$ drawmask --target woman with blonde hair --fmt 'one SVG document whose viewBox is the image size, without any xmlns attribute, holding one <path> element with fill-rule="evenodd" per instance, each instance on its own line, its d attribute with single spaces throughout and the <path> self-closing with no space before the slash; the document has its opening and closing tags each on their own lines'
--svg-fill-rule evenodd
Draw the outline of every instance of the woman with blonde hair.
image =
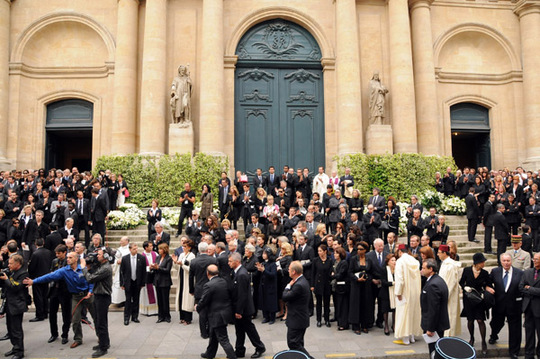
<svg viewBox="0 0 540 359">
<path fill-rule="evenodd" d="M 293 252 L 292 247 L 289 243 L 280 241 L 280 257 L 277 258 L 278 280 L 278 292 L 279 312 L 276 318 L 281 318 L 281 322 L 287 318 L 287 310 L 285 302 L 282 299 L 282 294 L 286 286 L 290 283 L 291 279 L 288 271 L 291 263 L 293 259 Z"/>
<path fill-rule="evenodd" d="M 318 247 L 322 242 L 327 233 L 325 224 L 319 223 L 321 224 L 318 224 L 315 230 L 314 237 L 313 236 L 314 249 L 316 250 Z"/>
<path fill-rule="evenodd" d="M 278 205 L 274 203 L 274 198 L 271 194 L 266 197 L 266 204 L 263 209 L 263 218 L 265 218 L 266 222 L 262 224 L 266 225 L 269 221 L 270 218 L 274 215 L 278 216 L 279 214 L 279 207 Z"/>
</svg>

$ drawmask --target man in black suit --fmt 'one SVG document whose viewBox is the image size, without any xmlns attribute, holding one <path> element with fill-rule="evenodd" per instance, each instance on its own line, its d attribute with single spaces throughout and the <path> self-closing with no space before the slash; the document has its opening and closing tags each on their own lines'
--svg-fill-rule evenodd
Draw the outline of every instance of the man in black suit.
<svg viewBox="0 0 540 359">
<path fill-rule="evenodd" d="M 61 337 L 62 339 L 62 344 L 68 344 L 68 336 L 71 323 L 72 308 L 71 295 L 64 280 L 62 279 L 57 281 L 51 282 L 49 293 L 49 320 L 51 335 L 47 343 L 53 343 L 58 337 L 58 325 L 57 316 L 58 310 L 61 306 L 63 324 Z M 54 249 L 56 257 L 52 262 L 50 272 L 53 272 L 67 265 L 66 255 L 67 253 L 67 247 L 62 244 L 58 244 Z"/>
<path fill-rule="evenodd" d="M 5 273 L 0 273 L 0 285 L 6 292 L 6 321 L 12 347 L 10 351 L 5 353 L 6 356 L 13 356 L 12 359 L 19 359 L 24 357 L 24 335 L 22 325 L 24 312 L 28 311 L 26 301 L 27 291 L 26 287 L 23 283 L 23 280 L 28 277 L 28 273 L 23 265 L 23 257 L 17 254 L 13 254 L 9 259 L 8 265 L 10 272 L 9 276 Z"/>
<path fill-rule="evenodd" d="M 164 232 L 162 223 L 160 222 L 156 222 L 155 226 L 154 224 L 155 232 L 150 236 L 150 240 L 153 244 L 153 248 L 157 253 L 159 244 L 164 243 L 165 243 L 170 246 L 170 234 Z"/>
<path fill-rule="evenodd" d="M 412 235 L 415 235 L 421 238 L 423 234 L 423 232 L 425 228 L 425 223 L 423 219 L 421 218 L 421 214 L 419 209 L 415 209 L 414 211 L 413 209 L 413 217 L 409 218 L 407 225 L 407 232 L 409 243 L 410 246 L 410 239 Z"/>
<path fill-rule="evenodd" d="M 195 209 L 195 210 L 192 211 L 192 216 L 188 220 L 188 222 L 185 229 L 186 233 L 186 234 L 197 246 L 199 242 L 200 244 L 201 236 L 202 238 L 200 231 L 202 228 L 203 223 L 202 222 L 199 218 L 199 211 Z"/>
<path fill-rule="evenodd" d="M 265 184 L 265 179 L 262 174 L 262 169 L 257 167 L 255 176 L 253 178 L 253 187 L 256 191 L 259 188 L 264 188 Z"/>
<path fill-rule="evenodd" d="M 495 201 L 495 195 L 490 193 L 488 201 L 484 205 L 484 209 L 482 222 L 485 228 L 484 241 L 484 253 L 492 254 L 492 247 L 491 240 L 493 228 L 493 217 L 496 212 Z"/>
<path fill-rule="evenodd" d="M 435 259 L 428 259 L 422 263 L 422 275 L 428 278 L 424 286 L 420 297 L 421 303 L 421 328 L 428 337 L 432 337 L 436 334 L 440 337 L 444 337 L 444 331 L 450 328 L 448 309 L 448 289 L 444 280 L 437 274 L 438 268 Z M 430 355 L 435 349 L 435 342 L 428 344 Z"/>
<path fill-rule="evenodd" d="M 210 332 L 210 338 L 208 346 L 205 352 L 201 354 L 201 358 L 215 358 L 219 342 L 229 359 L 236 359 L 237 357 L 233 348 L 229 341 L 227 330 L 227 324 L 232 321 L 232 303 L 229 288 L 229 284 L 222 278 L 218 276 L 218 269 L 215 264 L 211 264 L 207 268 L 206 272 L 208 281 L 204 284 L 202 296 L 196 305 L 197 312 L 206 311 L 208 314 L 208 320 Z"/>
<path fill-rule="evenodd" d="M 177 237 L 182 233 L 183 223 L 186 218 L 190 218 L 192 216 L 192 212 L 194 207 L 195 197 L 195 192 L 191 190 L 191 186 L 190 183 L 185 183 L 184 187 L 184 191 L 181 192 L 179 200 L 181 204 L 181 212 L 179 217 L 178 226 L 178 230 L 175 237 Z"/>
<path fill-rule="evenodd" d="M 91 192 L 92 193 L 91 208 L 91 222 L 93 234 L 98 233 L 105 239 L 105 219 L 107 215 L 108 211 L 106 195 L 101 195 L 98 188 L 93 188 Z"/>
<path fill-rule="evenodd" d="M 138 248 L 137 244 L 131 242 L 129 245 L 130 254 L 122 257 L 120 267 L 120 286 L 125 292 L 126 302 L 125 300 L 124 315 L 124 324 L 129 325 L 130 317 L 133 322 L 137 323 L 141 322 L 138 320 L 140 292 L 146 281 L 146 261 L 145 257 L 137 252 Z"/>
<path fill-rule="evenodd" d="M 272 194 L 270 195 L 276 196 L 276 190 L 280 185 L 280 178 L 279 176 L 275 174 L 275 170 L 274 166 L 270 166 L 269 169 L 269 173 L 265 178 L 265 187 L 267 194 Z"/>
<path fill-rule="evenodd" d="M 44 212 L 38 209 L 35 214 L 35 219 L 31 220 L 25 227 L 23 233 L 22 242 L 30 246 L 31 250 L 35 249 L 35 241 L 37 238 L 41 238 L 45 239 L 50 233 L 50 229 L 48 224 L 43 221 L 44 217 Z"/>
<path fill-rule="evenodd" d="M 494 288 L 487 287 L 486 290 L 490 291 L 495 297 L 495 304 L 492 310 L 492 319 L 490 323 L 491 329 L 491 333 L 489 341 L 490 344 L 495 344 L 498 339 L 498 335 L 500 331 L 504 326 L 505 320 L 508 320 L 509 344 L 509 354 L 512 359 L 516 359 L 519 355 L 522 331 L 521 329 L 522 323 L 521 314 L 522 294 L 518 287 L 523 275 L 522 270 L 512 266 L 512 258 L 510 254 L 505 253 L 500 256 L 500 260 L 502 267 L 497 267 L 492 270 L 490 274 L 491 281 L 494 283 Z"/>
<path fill-rule="evenodd" d="M 477 200 L 474 195 L 475 191 L 474 187 L 470 187 L 468 195 L 465 197 L 466 211 L 466 215 L 468 222 L 467 230 L 468 238 L 469 242 L 479 242 L 475 237 L 477 229 L 478 222 L 480 217 L 480 208 Z"/>
<path fill-rule="evenodd" d="M 90 204 L 88 199 L 84 198 L 84 194 L 82 190 L 78 190 L 77 193 L 77 198 L 75 201 L 75 209 L 78 216 L 77 227 L 80 234 L 84 231 L 85 237 L 85 247 L 88 248 L 90 244 L 90 229 L 89 225 L 90 219 Z"/>
<path fill-rule="evenodd" d="M 529 205 L 525 207 L 525 223 L 530 227 L 532 232 L 531 235 L 533 247 L 533 251 L 538 251 L 540 247 L 538 241 L 538 229 L 540 225 L 540 220 L 539 222 L 540 214 L 540 205 L 537 204 L 534 196 L 530 196 L 528 200 L 529 200 Z"/>
<path fill-rule="evenodd" d="M 522 310 L 524 314 L 525 320 L 524 326 L 526 339 L 525 350 L 525 359 L 534 359 L 536 355 L 540 355 L 540 348 L 536 347 L 536 339 L 540 340 L 540 252 L 534 255 L 533 261 L 534 267 L 524 271 L 519 287 L 520 290 L 523 295 L 523 299 Z"/>
<path fill-rule="evenodd" d="M 297 247 L 294 253 L 294 259 L 300 262 L 303 268 L 302 272 L 306 278 L 311 278 L 311 273 L 312 263 L 315 257 L 315 253 L 313 247 L 307 244 L 308 239 L 306 235 L 300 233 L 297 237 Z M 312 316 L 314 307 L 313 297 L 310 293 L 308 302 L 309 308 L 309 315 Z"/>
<path fill-rule="evenodd" d="M 495 238 L 497 242 L 497 254 L 498 264 L 501 265 L 500 260 L 500 255 L 506 251 L 507 243 L 510 241 L 509 228 L 507 221 L 503 213 L 505 212 L 505 208 L 504 204 L 499 203 L 497 206 L 497 211 L 493 217 L 493 222 L 495 229 Z"/>
<path fill-rule="evenodd" d="M 372 192 L 373 194 L 374 195 L 369 197 L 368 204 L 372 204 L 374 208 L 375 212 L 379 213 L 380 217 L 384 216 L 384 212 L 386 204 L 385 202 L 385 198 L 384 197 L 380 195 L 380 191 L 379 188 L 374 187 Z"/>
<path fill-rule="evenodd" d="M 455 176 L 451 171 L 451 167 L 448 167 L 446 172 L 443 178 L 444 194 L 447 196 L 453 195 L 455 190 L 455 185 L 456 181 L 455 180 Z"/>
<path fill-rule="evenodd" d="M 376 238 L 380 237 L 380 232 L 379 228 L 381 224 L 381 216 L 375 210 L 373 205 L 370 204 L 367 206 L 368 212 L 364 214 L 363 218 L 363 222 L 366 229 L 367 235 L 363 238 L 367 239 L 367 243 L 371 245 Z"/>
<path fill-rule="evenodd" d="M 217 261 L 216 258 L 208 255 L 208 243 L 202 241 L 198 246 L 199 255 L 191 261 L 189 275 L 189 290 L 190 294 L 194 295 L 195 303 L 198 303 L 202 296 L 203 292 L 203 287 L 208 281 L 206 274 L 207 267 L 212 264 L 217 265 Z M 198 310 L 199 314 L 199 323 L 201 335 L 205 340 L 209 337 L 208 326 L 208 317 L 207 310 Z"/>
<path fill-rule="evenodd" d="M 36 249 L 32 254 L 28 266 L 29 277 L 33 279 L 49 273 L 50 271 L 53 258 L 52 252 L 44 247 L 44 238 L 39 238 L 35 241 Z M 48 300 L 48 294 L 49 286 L 47 282 L 43 284 L 36 284 L 33 288 L 34 303 L 36 308 L 35 318 L 29 320 L 31 322 L 36 322 L 45 320 L 47 318 L 49 305 Z"/>
<path fill-rule="evenodd" d="M 306 330 L 310 325 L 308 303 L 312 297 L 309 282 L 303 274 L 303 265 L 298 261 L 293 261 L 289 267 L 289 274 L 292 280 L 286 287 L 283 293 L 282 298 L 287 305 L 287 317 L 286 321 L 287 329 L 287 344 L 290 350 L 297 350 L 302 352 L 312 358 L 304 347 L 304 337 Z"/>
<path fill-rule="evenodd" d="M 225 215 L 229 212 L 230 197 L 229 192 L 230 187 L 225 179 L 221 181 L 221 185 L 219 188 L 218 207 L 220 211 L 220 218 L 221 220 L 225 219 Z"/>
<path fill-rule="evenodd" d="M 367 253 L 366 256 L 373 264 L 372 296 L 374 305 L 375 299 L 378 298 L 379 291 L 381 287 L 382 279 L 386 279 L 387 274 L 385 261 L 386 257 L 389 253 L 384 250 L 385 246 L 383 240 L 379 238 L 376 238 L 373 243 L 374 250 Z M 378 308 L 376 320 L 376 326 L 383 329 L 383 312 L 382 301 L 378 299 Z"/>
<path fill-rule="evenodd" d="M 252 213 L 251 216 L 251 223 L 246 226 L 245 233 L 247 239 L 251 234 L 253 229 L 258 227 L 261 231 L 261 233 L 265 233 L 265 227 L 263 224 L 259 223 L 259 215 L 256 213 Z"/>
<path fill-rule="evenodd" d="M 232 289 L 233 310 L 235 318 L 236 340 L 235 350 L 237 357 L 244 357 L 246 349 L 244 344 L 246 333 L 255 349 L 255 353 L 250 358 L 260 358 L 266 350 L 265 346 L 262 342 L 254 324 L 252 323 L 251 316 L 256 313 L 251 292 L 251 282 L 249 273 L 241 264 L 242 256 L 238 253 L 234 253 L 228 258 L 228 263 L 232 271 L 233 291 Z"/>
<path fill-rule="evenodd" d="M 227 245 L 223 242 L 217 242 L 216 245 L 216 257 L 218 264 L 219 276 L 225 279 L 229 283 L 231 279 L 231 270 L 228 264 L 228 260 Z"/>
</svg>

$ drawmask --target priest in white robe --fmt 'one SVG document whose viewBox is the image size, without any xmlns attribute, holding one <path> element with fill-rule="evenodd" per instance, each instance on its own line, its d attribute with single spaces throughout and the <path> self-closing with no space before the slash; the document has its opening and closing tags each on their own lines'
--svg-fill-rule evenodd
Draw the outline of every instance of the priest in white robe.
<svg viewBox="0 0 540 359">
<path fill-rule="evenodd" d="M 449 246 L 442 244 L 438 250 L 438 256 L 441 261 L 441 264 L 439 272 L 439 276 L 444 280 L 447 285 L 449 294 L 448 297 L 448 311 L 450 323 L 450 329 L 447 329 L 444 334 L 446 336 L 457 336 L 461 334 L 461 326 L 460 313 L 461 313 L 459 296 L 460 294 L 460 288 L 459 284 L 461 263 L 450 258 L 450 251 Z"/>
</svg>

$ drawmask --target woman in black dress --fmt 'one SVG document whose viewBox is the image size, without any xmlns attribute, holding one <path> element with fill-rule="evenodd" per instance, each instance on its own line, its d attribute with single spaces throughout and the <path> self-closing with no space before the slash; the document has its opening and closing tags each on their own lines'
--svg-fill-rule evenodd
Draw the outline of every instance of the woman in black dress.
<svg viewBox="0 0 540 359">
<path fill-rule="evenodd" d="M 475 253 L 473 257 L 473 265 L 469 267 L 464 268 L 462 276 L 459 284 L 464 291 L 463 296 L 463 303 L 464 307 L 461 316 L 467 318 L 468 328 L 470 335 L 470 344 L 474 346 L 474 323 L 476 320 L 478 324 L 482 342 L 482 353 L 487 353 L 486 332 L 486 327 L 485 322 L 487 309 L 483 300 L 478 305 L 469 300 L 465 294 L 465 287 L 469 287 L 475 289 L 478 293 L 483 294 L 487 287 L 491 287 L 493 286 L 487 271 L 483 269 L 485 264 L 486 258 L 482 253 Z"/>
<path fill-rule="evenodd" d="M 507 202 L 504 202 L 505 206 L 505 210 L 504 214 L 508 224 L 511 230 L 511 234 L 517 235 L 518 231 L 518 227 L 520 226 L 521 222 L 521 217 L 518 206 L 517 202 L 513 193 L 510 193 L 507 198 Z"/>
<path fill-rule="evenodd" d="M 273 214 L 271 217 L 271 220 L 267 228 L 267 236 L 269 240 L 278 238 L 278 237 L 283 235 L 283 226 L 279 221 L 279 219 L 277 215 Z"/>
<path fill-rule="evenodd" d="M 228 218 L 231 222 L 232 224 L 232 228 L 237 231 L 237 223 L 241 216 L 241 212 L 243 205 L 242 199 L 239 192 L 238 188 L 235 186 L 231 186 L 230 191 L 231 198 L 232 212 L 229 216 Z"/>
<path fill-rule="evenodd" d="M 372 271 L 373 266 L 371 262 L 366 256 L 369 246 L 367 242 L 362 241 L 357 244 L 357 255 L 349 260 L 349 276 L 351 284 L 350 293 L 349 321 L 355 334 L 359 335 L 363 332 L 368 333 L 368 327 L 374 323 L 374 304 L 372 298 L 371 282 L 373 278 Z"/>
<path fill-rule="evenodd" d="M 358 218 L 362 218 L 363 215 L 364 205 L 363 199 L 360 197 L 360 193 L 358 189 L 353 189 L 352 196 L 353 197 L 348 199 L 348 205 L 351 213 L 357 213 L 358 217 Z"/>
<path fill-rule="evenodd" d="M 269 248 L 265 248 L 262 253 L 263 263 L 256 263 L 256 267 L 261 274 L 261 279 L 259 287 L 259 307 L 263 312 L 263 324 L 267 323 L 271 325 L 275 323 L 275 314 L 278 310 L 277 287 L 277 268 L 272 250 Z"/>
<path fill-rule="evenodd" d="M 331 327 L 329 315 L 330 317 L 331 275 L 333 267 L 331 258 L 328 258 L 327 246 L 324 243 L 318 246 L 318 257 L 315 258 L 312 263 L 312 267 L 311 290 L 315 293 L 316 300 L 317 328 L 322 326 L 321 320 L 322 318 L 322 308 L 324 304 L 324 314 L 325 326 Z"/>
<path fill-rule="evenodd" d="M 477 175 L 475 178 L 475 182 L 473 186 L 475 190 L 474 195 L 479 203 L 480 205 L 480 213 L 483 213 L 483 207 L 485 203 L 487 200 L 486 192 L 486 188 L 483 183 L 482 178 L 481 176 Z"/>
<path fill-rule="evenodd" d="M 154 227 L 157 222 L 161 222 L 162 218 L 162 211 L 159 207 L 159 202 L 157 199 L 153 199 L 151 203 L 152 207 L 148 210 L 147 214 L 148 228 L 148 239 L 149 241 L 152 234 L 156 232 L 155 231 Z"/>
<path fill-rule="evenodd" d="M 332 276 L 332 288 L 335 311 L 334 315 L 336 319 L 339 331 L 347 330 L 349 326 L 348 322 L 349 300 L 349 284 L 348 263 L 346 259 L 346 252 L 342 247 L 338 247 L 334 253 L 334 262 Z"/>
<path fill-rule="evenodd" d="M 385 259 L 386 269 L 382 278 L 381 279 L 381 288 L 379 291 L 378 299 L 381 303 L 381 309 L 383 313 L 384 323 L 384 334 L 388 336 L 390 334 L 389 327 L 389 313 L 392 313 L 392 328 L 394 327 L 395 319 L 395 300 L 394 289 L 395 275 L 396 257 L 393 253 L 389 253 Z"/>
<path fill-rule="evenodd" d="M 383 239 L 387 244 L 387 239 L 388 233 L 393 232 L 397 237 L 399 234 L 399 228 L 400 210 L 396 203 L 395 199 L 393 197 L 389 197 L 387 201 L 387 205 L 385 210 L 385 214 L 383 220 L 387 221 L 389 228 L 388 230 L 383 230 Z M 361 218 L 363 217 L 358 217 Z"/>
<path fill-rule="evenodd" d="M 280 310 L 276 318 L 281 318 L 282 322 L 286 319 L 287 315 L 287 311 L 286 304 L 282 299 L 282 294 L 286 286 L 290 283 L 291 279 L 288 270 L 290 265 L 293 260 L 293 253 L 292 246 L 288 243 L 282 242 L 280 246 L 280 255 L 277 259 L 278 267 L 278 298 Z"/>
</svg>

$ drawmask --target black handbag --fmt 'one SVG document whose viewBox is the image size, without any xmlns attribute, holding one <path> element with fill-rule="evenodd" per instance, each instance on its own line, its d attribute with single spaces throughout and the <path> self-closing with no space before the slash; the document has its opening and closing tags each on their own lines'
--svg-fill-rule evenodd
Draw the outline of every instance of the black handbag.
<svg viewBox="0 0 540 359">
<path fill-rule="evenodd" d="M 475 305 L 479 304 L 483 302 L 483 299 L 482 294 L 479 293 L 476 289 L 472 288 L 471 287 L 471 291 L 464 291 L 464 295 L 471 304 Z"/>
<path fill-rule="evenodd" d="M 390 230 L 390 229 L 389 225 L 387 221 L 382 221 L 380 227 L 379 225 L 379 229 L 384 230 Z"/>
</svg>

